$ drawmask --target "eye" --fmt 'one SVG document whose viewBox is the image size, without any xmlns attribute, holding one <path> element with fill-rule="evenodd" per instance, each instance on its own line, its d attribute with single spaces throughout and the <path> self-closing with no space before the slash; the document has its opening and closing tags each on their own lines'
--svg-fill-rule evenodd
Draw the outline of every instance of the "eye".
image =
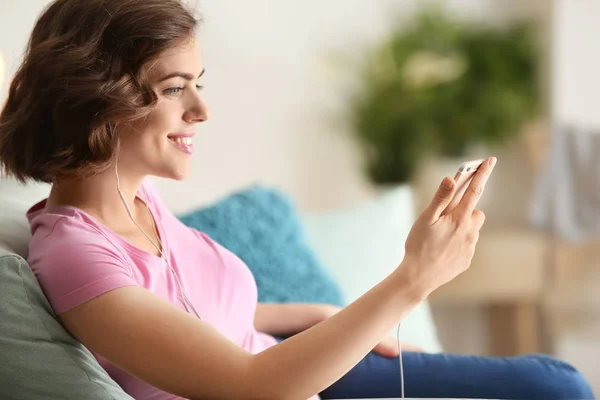
<svg viewBox="0 0 600 400">
<path fill-rule="evenodd" d="M 180 94 L 180 93 L 186 88 L 181 86 L 177 86 L 175 87 L 169 88 L 164 91 L 165 94 L 169 96 L 173 96 L 174 97 Z M 196 87 L 197 91 L 201 91 L 204 87 L 205 86 L 200 85 L 196 85 Z"/>
<path fill-rule="evenodd" d="M 175 96 L 179 94 L 185 88 L 178 86 L 177 87 L 173 87 L 165 90 L 164 93 L 167 95 L 171 96 Z"/>
</svg>

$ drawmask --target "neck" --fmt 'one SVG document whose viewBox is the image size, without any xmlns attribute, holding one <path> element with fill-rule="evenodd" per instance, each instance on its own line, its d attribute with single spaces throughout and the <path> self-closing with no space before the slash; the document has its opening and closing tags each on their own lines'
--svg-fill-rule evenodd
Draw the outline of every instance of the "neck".
<svg viewBox="0 0 600 400">
<path fill-rule="evenodd" d="M 80 208 L 98 218 L 110 226 L 122 226 L 125 221 L 130 221 L 129 215 L 117 188 L 117 176 L 113 167 L 104 172 L 85 179 L 78 178 L 61 180 L 53 184 L 48 203 L 56 205 L 70 205 Z M 118 172 L 118 183 L 124 199 L 133 214 L 136 194 L 145 176 L 130 174 L 123 169 Z"/>
</svg>

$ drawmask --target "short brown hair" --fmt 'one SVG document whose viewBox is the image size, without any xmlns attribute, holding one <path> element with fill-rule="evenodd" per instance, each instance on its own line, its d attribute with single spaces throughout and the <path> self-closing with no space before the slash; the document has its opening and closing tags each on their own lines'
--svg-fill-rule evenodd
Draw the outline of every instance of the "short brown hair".
<svg viewBox="0 0 600 400">
<path fill-rule="evenodd" d="M 157 96 L 150 86 L 142 67 L 165 51 L 193 37 L 199 21 L 179 0 L 55 0 L 41 14 L 32 32 L 23 61 L 10 86 L 7 100 L 0 115 L 0 171 L 24 182 L 31 179 L 46 182 L 69 176 L 83 176 L 106 170 L 113 159 L 118 142 L 117 129 L 119 125 L 145 117 L 156 102 Z"/>
</svg>

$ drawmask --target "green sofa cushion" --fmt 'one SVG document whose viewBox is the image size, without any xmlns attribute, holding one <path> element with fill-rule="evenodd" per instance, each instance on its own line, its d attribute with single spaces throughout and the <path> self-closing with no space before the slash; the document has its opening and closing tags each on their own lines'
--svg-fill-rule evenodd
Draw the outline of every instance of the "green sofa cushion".
<svg viewBox="0 0 600 400">
<path fill-rule="evenodd" d="M 58 321 L 35 277 L 26 261 L 17 255 L 0 251 L 0 399 L 17 400 L 132 400 L 98 363 L 89 350 L 69 334 Z"/>
</svg>

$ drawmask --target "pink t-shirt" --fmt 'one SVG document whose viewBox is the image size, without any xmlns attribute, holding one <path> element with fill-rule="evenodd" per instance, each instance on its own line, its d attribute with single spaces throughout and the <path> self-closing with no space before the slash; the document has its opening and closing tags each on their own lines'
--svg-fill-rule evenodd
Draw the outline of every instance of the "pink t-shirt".
<svg viewBox="0 0 600 400">
<path fill-rule="evenodd" d="M 27 214 L 31 227 L 32 236 L 28 261 L 56 314 L 60 314 L 113 289 L 128 286 L 141 286 L 174 305 L 185 310 L 178 283 L 164 260 L 134 246 L 113 232 L 81 209 L 68 206 L 46 206 L 45 199 L 31 208 Z M 275 344 L 276 340 L 271 336 L 256 331 L 253 324 L 257 300 L 257 288 L 252 273 L 241 259 L 211 239 L 205 234 L 184 225 L 164 206 L 150 180 L 146 179 L 138 191 L 138 197 L 147 203 L 154 217 L 165 253 L 178 276 L 186 294 L 204 321 L 215 327 L 219 332 L 244 349 L 255 354 Z M 114 366 L 98 354 L 94 353 L 100 364 L 117 383 L 134 398 L 148 400 L 181 399 L 156 388 Z"/>
</svg>

